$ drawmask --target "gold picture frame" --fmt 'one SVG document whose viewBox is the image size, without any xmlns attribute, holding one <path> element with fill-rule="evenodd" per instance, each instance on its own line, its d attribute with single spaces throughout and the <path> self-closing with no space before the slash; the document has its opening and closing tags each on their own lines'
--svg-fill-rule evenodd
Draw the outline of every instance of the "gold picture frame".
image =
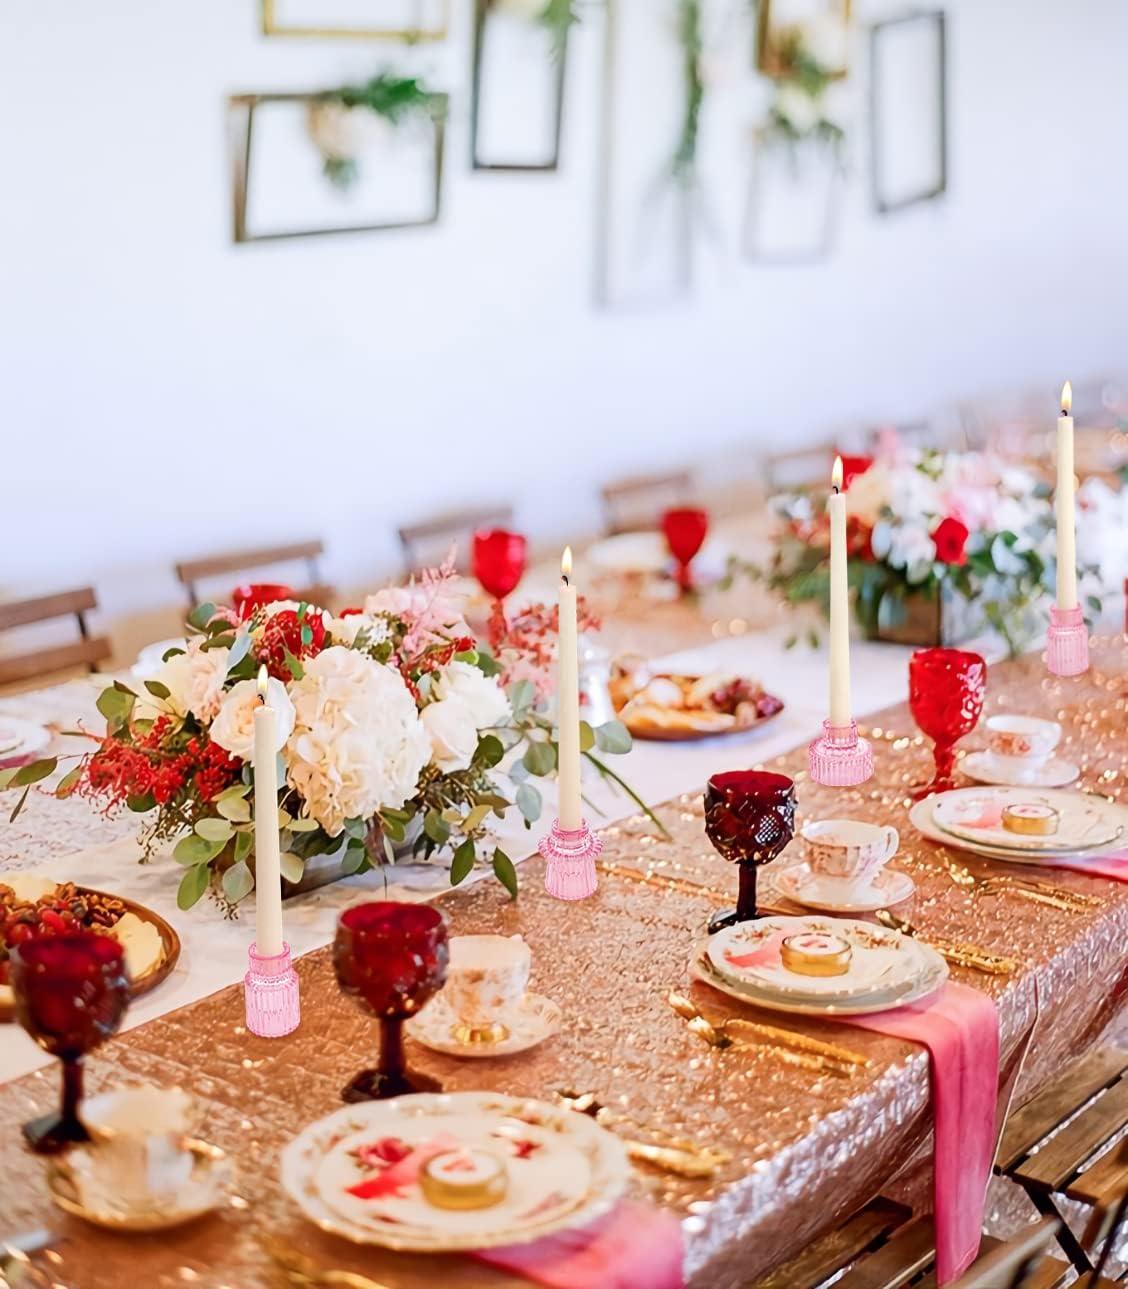
<svg viewBox="0 0 1128 1289">
<path fill-rule="evenodd" d="M 376 40 L 397 40 L 409 43 L 445 40 L 448 34 L 450 14 L 450 0 L 433 0 L 440 14 L 438 21 L 430 24 L 421 22 L 411 26 L 398 27 L 384 25 L 369 27 L 345 23 L 337 26 L 288 21 L 280 16 L 280 9 L 287 0 L 260 0 L 262 33 L 266 36 L 327 39 Z M 417 8 L 424 10 L 423 0 L 417 0 Z"/>
<path fill-rule="evenodd" d="M 755 43 L 755 63 L 758 71 L 773 79 L 785 78 L 789 71 L 778 36 L 779 32 L 794 24 L 790 23 L 778 24 L 773 22 L 773 9 L 772 0 L 758 0 Z M 845 25 L 849 26 L 852 16 L 852 0 L 821 0 L 821 7 L 827 12 L 838 15 Z M 840 80 L 848 75 L 849 67 L 843 66 L 833 74 Z"/>
</svg>

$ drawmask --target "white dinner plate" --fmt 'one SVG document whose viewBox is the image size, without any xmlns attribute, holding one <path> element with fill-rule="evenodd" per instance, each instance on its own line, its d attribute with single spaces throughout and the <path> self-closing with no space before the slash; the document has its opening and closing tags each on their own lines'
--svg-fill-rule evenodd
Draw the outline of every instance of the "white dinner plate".
<svg viewBox="0 0 1128 1289">
<path fill-rule="evenodd" d="M 30 761 L 40 756 L 49 747 L 52 737 L 51 732 L 42 725 L 16 717 L 0 715 L 0 768 L 21 762 Z"/>
<path fill-rule="evenodd" d="M 625 1147 L 619 1139 L 585 1115 L 543 1102 L 484 1092 L 417 1094 L 345 1107 L 309 1125 L 282 1151 L 281 1185 L 308 1218 L 320 1228 L 357 1243 L 378 1245 L 397 1250 L 436 1253 L 523 1243 L 566 1228 L 586 1225 L 610 1209 L 623 1193 L 630 1173 Z M 379 1175 L 402 1150 L 449 1137 L 455 1143 L 504 1158 L 509 1181 L 506 1197 L 491 1207 L 467 1211 L 439 1208 L 423 1201 L 418 1182 L 405 1183 L 397 1192 L 363 1199 L 348 1189 Z"/>
<path fill-rule="evenodd" d="M 739 989 L 785 1001 L 822 1004 L 847 1003 L 910 990 L 921 970 L 915 944 L 897 932 L 862 921 L 809 916 L 760 918 L 728 927 L 709 937 L 704 951 L 712 971 Z M 768 962 L 744 963 L 741 958 L 779 937 L 804 933 L 828 934 L 842 938 L 851 946 L 852 954 L 848 971 L 842 975 L 818 977 L 800 974 L 786 968 L 775 954 Z"/>
<path fill-rule="evenodd" d="M 783 897 L 803 906 L 823 911 L 848 914 L 870 912 L 902 903 L 915 892 L 915 883 L 909 873 L 885 867 L 870 883 L 863 885 L 814 873 L 808 863 L 801 863 L 775 872 L 765 871 L 760 874 L 765 903 L 770 903 L 772 886 Z"/>
<path fill-rule="evenodd" d="M 1060 757 L 1053 757 L 1035 769 L 1025 769 L 1017 758 L 1000 757 L 988 751 L 969 753 L 959 764 L 959 769 L 969 777 L 983 783 L 1004 786 L 1063 787 L 1075 781 L 1080 773 L 1079 766 Z"/>
<path fill-rule="evenodd" d="M 1124 834 L 1128 813 L 1124 808 L 1103 798 L 1075 791 L 1021 787 L 982 786 L 948 791 L 934 795 L 932 820 L 942 831 L 961 840 L 987 844 L 998 849 L 1034 853 L 1083 853 L 1110 846 Z M 1004 809 L 1033 804 L 1056 813 L 1056 828 L 1052 834 L 1036 835 L 1012 832 L 1004 827 L 1001 817 Z"/>
<path fill-rule="evenodd" d="M 707 941 L 698 943 L 689 969 L 694 978 L 741 1002 L 768 1010 L 801 1015 L 832 1017 L 871 1014 L 891 1010 L 931 996 L 948 978 L 948 966 L 942 957 L 929 947 L 907 937 L 902 939 L 904 947 L 917 964 L 911 978 L 892 988 L 886 988 L 853 999 L 838 1001 L 814 998 L 793 998 L 741 986 L 722 976 L 714 970 L 705 950 Z"/>
<path fill-rule="evenodd" d="M 1072 863 L 1088 858 L 1097 859 L 1108 852 L 1101 850 L 1080 855 L 1074 852 L 1050 852 L 1030 853 L 1001 848 L 989 844 L 971 841 L 964 841 L 945 832 L 933 821 L 932 812 L 935 795 L 914 803 L 909 812 L 909 820 L 918 831 L 928 839 L 947 846 L 1007 862 L 1052 867 L 1056 861 L 1068 860 Z"/>
</svg>

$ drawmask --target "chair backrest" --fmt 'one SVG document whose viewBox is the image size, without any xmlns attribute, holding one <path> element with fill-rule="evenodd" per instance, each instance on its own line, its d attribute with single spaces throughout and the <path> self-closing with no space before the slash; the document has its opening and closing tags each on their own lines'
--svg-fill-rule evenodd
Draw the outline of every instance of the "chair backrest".
<svg viewBox="0 0 1128 1289">
<path fill-rule="evenodd" d="M 456 569 L 466 571 L 469 567 L 472 534 L 479 528 L 508 528 L 513 525 L 514 508 L 506 503 L 489 506 L 454 510 L 399 527 L 398 535 L 403 555 L 404 571 L 409 574 L 441 565 L 454 547 Z"/>
<path fill-rule="evenodd" d="M 44 676 L 80 668 L 88 672 L 95 669 L 96 664 L 109 658 L 112 649 L 106 637 L 90 637 L 84 613 L 97 608 L 97 597 L 92 587 L 84 587 L 72 590 L 0 604 L 0 633 L 73 615 L 77 622 L 80 639 L 69 643 L 47 645 L 10 656 L 0 657 L 0 685 L 21 683 Z"/>
<path fill-rule="evenodd" d="M 179 562 L 175 566 L 176 577 L 185 589 L 190 609 L 204 598 L 199 591 L 199 582 L 225 575 L 236 575 L 234 581 L 242 580 L 237 576 L 285 564 L 304 563 L 308 585 L 294 588 L 296 597 L 327 607 L 332 595 L 332 588 L 320 582 L 318 562 L 324 551 L 323 542 L 318 538 L 274 547 L 237 550 Z M 222 597 L 229 597 L 231 588 L 224 587 Z"/>
<path fill-rule="evenodd" d="M 658 527 L 663 513 L 669 509 L 686 504 L 692 500 L 693 480 L 689 468 L 669 472 L 631 476 L 610 482 L 601 488 L 606 534 L 611 535 L 631 531 L 654 529 Z"/>
<path fill-rule="evenodd" d="M 836 452 L 828 442 L 819 445 L 769 454 L 763 458 L 766 486 L 769 497 L 783 491 L 804 488 L 810 486 L 828 488 Z"/>
</svg>

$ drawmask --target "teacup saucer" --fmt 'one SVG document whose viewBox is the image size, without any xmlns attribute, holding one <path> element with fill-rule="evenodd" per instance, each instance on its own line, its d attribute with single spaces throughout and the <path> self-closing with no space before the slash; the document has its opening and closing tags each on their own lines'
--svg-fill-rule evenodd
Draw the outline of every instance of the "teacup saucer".
<svg viewBox="0 0 1128 1289">
<path fill-rule="evenodd" d="M 1005 786 L 1059 787 L 1068 785 L 1078 778 L 1080 771 L 1076 765 L 1062 758 L 1053 757 L 1035 769 L 1026 769 L 1018 765 L 1008 764 L 1016 758 L 1002 758 L 989 751 L 969 753 L 960 763 L 960 768 L 971 778 L 983 783 Z"/>
<path fill-rule="evenodd" d="M 413 1039 L 434 1050 L 458 1057 L 496 1057 L 514 1054 L 530 1049 L 556 1033 L 560 1026 L 562 1015 L 560 1007 L 549 998 L 531 993 L 526 993 L 514 1012 L 504 1018 L 504 1023 L 509 1032 L 508 1037 L 491 1043 L 460 1041 L 455 1032 L 460 1021 L 441 991 L 426 1006 L 418 1015 L 407 1022 L 406 1031 Z"/>
<path fill-rule="evenodd" d="M 205 1142 L 192 1139 L 185 1144 L 194 1161 L 190 1174 L 175 1193 L 142 1201 L 132 1201 L 122 1197 L 117 1183 L 100 1163 L 97 1146 L 78 1146 L 49 1163 L 47 1179 L 53 1202 L 64 1211 L 106 1229 L 134 1232 L 163 1230 L 178 1226 L 198 1218 L 221 1204 L 233 1173 L 232 1163 L 223 1151 Z"/>
<path fill-rule="evenodd" d="M 806 862 L 781 870 L 774 875 L 780 893 L 797 904 L 823 911 L 850 913 L 870 912 L 903 902 L 915 892 L 915 884 L 910 874 L 885 867 L 870 884 L 862 885 L 850 882 L 845 879 L 814 874 Z"/>
</svg>

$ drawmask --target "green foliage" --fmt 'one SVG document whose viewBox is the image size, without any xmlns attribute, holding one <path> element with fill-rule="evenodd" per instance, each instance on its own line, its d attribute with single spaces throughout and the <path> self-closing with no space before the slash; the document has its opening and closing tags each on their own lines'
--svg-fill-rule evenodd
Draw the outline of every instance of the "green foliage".
<svg viewBox="0 0 1128 1289">
<path fill-rule="evenodd" d="M 702 0 L 678 0 L 677 19 L 677 31 L 682 53 L 684 92 L 684 105 L 681 128 L 672 163 L 673 179 L 682 187 L 690 189 L 697 184 L 697 160 L 701 110 L 704 99 L 704 81 L 702 75 L 703 38 L 702 31 Z"/>
<path fill-rule="evenodd" d="M 460 844 L 454 853 L 450 871 L 450 879 L 451 885 L 458 885 L 467 877 L 474 867 L 475 859 L 475 845 L 473 840 L 468 838 Z"/>
<path fill-rule="evenodd" d="M 424 113 L 436 118 L 446 115 L 446 95 L 428 91 L 417 77 L 400 77 L 388 72 L 381 72 L 363 84 L 347 86 L 326 93 L 323 98 L 330 101 L 335 100 L 349 108 L 366 108 L 396 126 L 406 118 L 417 113 Z"/>
<path fill-rule="evenodd" d="M 509 893 L 512 899 L 516 899 L 518 894 L 518 881 L 514 864 L 508 855 L 499 848 L 493 852 L 492 867 L 495 875 Z"/>
</svg>

